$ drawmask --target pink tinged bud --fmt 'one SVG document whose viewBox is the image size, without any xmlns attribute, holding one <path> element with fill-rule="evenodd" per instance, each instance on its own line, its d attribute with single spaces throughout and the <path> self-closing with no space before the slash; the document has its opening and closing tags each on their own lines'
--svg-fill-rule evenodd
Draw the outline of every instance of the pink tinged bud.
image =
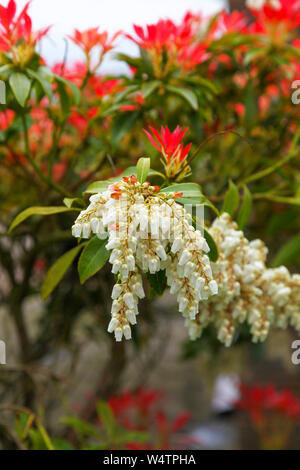
<svg viewBox="0 0 300 470">
<path fill-rule="evenodd" d="M 115 336 L 115 338 L 116 342 L 121 342 L 123 334 L 123 330 L 119 327 L 118 327 L 114 330 Z"/>
<path fill-rule="evenodd" d="M 190 260 L 192 256 L 191 252 L 185 249 L 181 255 L 179 261 L 179 263 L 178 264 L 182 266 L 183 265 L 188 261 Z"/>
<path fill-rule="evenodd" d="M 112 333 L 116 328 L 118 324 L 118 320 L 116 318 L 112 318 L 108 326 L 107 332 Z"/>
<path fill-rule="evenodd" d="M 131 329 L 129 325 L 125 325 L 123 328 L 123 333 L 126 340 L 130 340 L 131 338 Z"/>
<path fill-rule="evenodd" d="M 82 234 L 83 238 L 89 238 L 91 233 L 91 227 L 89 222 L 85 223 L 84 222 L 83 227 Z"/>
<path fill-rule="evenodd" d="M 212 295 L 216 295 L 218 292 L 218 286 L 215 280 L 213 280 L 209 282 L 209 288 L 212 294 Z"/>
<path fill-rule="evenodd" d="M 77 238 L 79 238 L 81 236 L 82 230 L 82 225 L 80 224 L 74 224 L 72 228 L 72 235 Z"/>
<path fill-rule="evenodd" d="M 129 292 L 124 295 L 123 299 L 125 303 L 129 309 L 134 308 L 135 304 L 133 294 Z"/>
</svg>

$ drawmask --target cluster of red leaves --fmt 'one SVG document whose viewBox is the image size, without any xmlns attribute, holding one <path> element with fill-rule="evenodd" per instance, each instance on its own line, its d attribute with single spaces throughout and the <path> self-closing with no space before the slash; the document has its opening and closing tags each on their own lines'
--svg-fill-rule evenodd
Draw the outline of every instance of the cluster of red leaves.
<svg viewBox="0 0 300 470">
<path fill-rule="evenodd" d="M 234 405 L 238 408 L 244 410 L 248 413 L 253 422 L 258 424 L 264 421 L 270 414 L 278 414 L 288 419 L 297 420 L 300 418 L 300 399 L 293 394 L 289 389 L 278 390 L 272 385 L 255 385 L 247 387 L 246 385 L 242 384 L 240 388 L 240 393 L 241 395 L 239 399 Z"/>
<path fill-rule="evenodd" d="M 49 27 L 40 30 L 39 32 L 33 33 L 31 19 L 27 12 L 30 2 L 26 3 L 20 14 L 17 17 L 16 12 L 17 9 L 15 0 L 10 0 L 6 8 L 0 4 L 0 51 L 7 51 L 18 44 L 21 41 L 34 46 L 37 41 L 47 34 Z"/>
<path fill-rule="evenodd" d="M 172 133 L 167 126 L 162 126 L 160 134 L 157 130 L 152 127 L 148 127 L 152 133 L 152 134 L 145 129 L 143 130 L 152 144 L 164 157 L 167 163 L 170 163 L 172 160 L 177 159 L 181 162 L 186 158 L 192 144 L 190 143 L 184 147 L 182 141 L 183 138 L 188 129 L 188 128 L 181 129 L 178 125 Z"/>
<path fill-rule="evenodd" d="M 255 23 L 250 26 L 250 32 L 268 33 L 270 24 L 274 27 L 279 26 L 282 30 L 291 31 L 296 29 L 300 24 L 300 5 L 299 0 L 278 0 L 278 2 L 267 2 L 259 9 L 251 9 L 251 12 L 255 18 Z M 277 34 L 279 32 L 277 27 Z"/>
<path fill-rule="evenodd" d="M 108 403 L 114 413 L 115 417 L 122 426 L 129 430 L 143 431 L 148 433 L 155 438 L 155 444 L 150 442 L 145 444 L 141 444 L 132 442 L 127 444 L 128 449 L 136 450 L 147 449 L 145 450 L 157 449 L 161 449 L 165 450 L 170 449 L 171 439 L 173 435 L 184 427 L 191 418 L 190 413 L 185 412 L 181 413 L 173 420 L 168 420 L 166 413 L 160 406 L 160 402 L 163 396 L 160 391 L 140 388 L 136 393 L 125 392 L 118 396 L 114 396 L 109 399 Z"/>
<path fill-rule="evenodd" d="M 250 21 L 250 17 L 246 13 L 234 11 L 230 13 L 223 11 L 211 22 L 206 18 L 188 13 L 178 25 L 169 19 L 161 20 L 154 24 L 148 25 L 144 28 L 138 25 L 133 26 L 136 37 L 128 34 L 126 36 L 133 41 L 141 48 L 151 52 L 155 55 L 159 55 L 167 51 L 177 65 L 186 70 L 191 69 L 209 58 L 211 54 L 208 49 L 212 41 L 216 40 L 226 34 L 232 33 L 249 34 L 265 34 L 278 41 L 286 39 L 286 34 L 293 31 L 300 25 L 300 5 L 298 0 L 278 0 L 280 5 L 278 9 L 267 4 L 258 10 L 250 9 L 255 21 Z"/>
<path fill-rule="evenodd" d="M 209 78 L 213 78 L 218 68 L 226 67 L 228 71 L 232 66 L 232 59 L 226 54 L 212 55 L 209 46 L 225 34 L 237 33 L 242 34 L 255 33 L 271 35 L 275 32 L 278 38 L 291 32 L 300 24 L 300 0 L 278 0 L 281 8 L 274 8 L 270 2 L 258 10 L 250 10 L 254 19 L 250 20 L 249 14 L 234 11 L 230 13 L 223 11 L 213 19 L 187 13 L 179 24 L 167 19 L 145 27 L 134 25 L 135 36 L 125 35 L 145 50 L 158 55 L 165 53 L 171 58 L 170 63 L 182 68 L 183 72 L 188 72 L 210 58 L 207 69 Z M 84 138 L 91 127 L 90 123 L 99 113 L 103 102 L 109 100 L 113 101 L 116 94 L 122 91 L 124 84 L 122 79 L 104 77 L 90 72 L 88 62 L 77 62 L 71 67 L 63 63 L 56 64 L 53 68 L 53 72 L 71 81 L 82 90 L 82 94 L 85 100 L 81 109 L 72 108 L 65 131 L 59 143 L 60 146 L 74 143 L 74 133 L 80 139 Z M 9 0 L 7 7 L 0 5 L 0 51 L 5 52 L 11 50 L 21 42 L 34 46 L 37 40 L 46 34 L 48 28 L 33 34 L 31 20 L 28 14 L 28 2 L 18 16 L 16 12 L 16 1 Z M 186 129 L 177 128 L 172 132 L 166 127 L 159 132 L 151 127 L 150 132 L 145 131 L 150 141 L 163 155 L 167 164 L 176 158 L 181 162 L 187 157 L 191 144 L 184 147 L 182 142 Z M 45 155 L 50 147 L 51 124 L 44 110 L 49 109 L 49 103 L 44 99 L 37 107 L 36 115 L 40 111 L 40 119 L 34 119 L 30 129 L 30 147 L 34 155 Z M 75 30 L 70 39 L 88 55 L 94 48 L 99 47 L 102 55 L 112 49 L 120 31 L 110 37 L 107 31 L 100 32 L 97 27 L 84 31 Z M 266 113 L 272 101 L 280 96 L 288 96 L 290 92 L 290 80 L 284 80 L 281 75 L 284 66 L 278 68 L 278 74 L 274 70 L 267 78 L 271 84 L 259 98 L 259 110 L 262 116 Z M 129 102 L 120 107 L 121 112 L 135 111 L 143 107 L 145 101 L 141 92 L 136 92 L 128 97 Z M 6 130 L 14 120 L 14 112 L 10 110 L 0 113 L 0 130 Z M 245 105 L 241 102 L 232 102 L 227 105 L 240 118 L 245 117 Z M 236 74 L 231 79 L 242 89 L 247 86 L 249 77 Z M 291 63 L 288 67 L 290 75 L 297 77 L 299 65 Z M 250 72 L 251 79 L 255 80 L 258 72 L 254 64 Z M 300 42 L 294 39 L 292 46 L 299 48 Z M 107 119 L 101 124 L 104 128 L 109 125 Z M 248 50 L 240 46 L 241 54 Z M 34 109 L 36 104 L 30 103 Z M 50 105 L 55 108 L 55 102 Z"/>
<path fill-rule="evenodd" d="M 98 27 L 92 28 L 82 31 L 75 29 L 73 36 L 67 36 L 87 54 L 95 47 L 101 47 L 103 53 L 105 54 L 114 47 L 114 43 L 117 38 L 121 33 L 121 31 L 117 31 L 110 39 L 107 31 L 99 32 L 99 28 Z"/>
</svg>

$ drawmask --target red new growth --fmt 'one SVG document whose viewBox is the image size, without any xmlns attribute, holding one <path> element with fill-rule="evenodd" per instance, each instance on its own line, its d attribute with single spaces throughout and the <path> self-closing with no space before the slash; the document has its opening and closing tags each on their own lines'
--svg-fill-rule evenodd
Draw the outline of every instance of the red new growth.
<svg viewBox="0 0 300 470">
<path fill-rule="evenodd" d="M 188 129 L 188 128 L 183 129 L 178 126 L 176 128 L 172 133 L 169 129 L 166 125 L 166 127 L 161 127 L 161 131 L 160 135 L 156 129 L 149 127 L 153 135 L 151 135 L 148 131 L 144 129 L 145 134 L 146 134 L 150 141 L 163 155 L 169 164 L 173 159 L 178 158 L 181 163 L 186 157 L 189 151 L 192 144 L 191 143 L 184 147 L 182 141 L 183 138 Z"/>
<path fill-rule="evenodd" d="M 75 28 L 73 36 L 68 36 L 72 41 L 84 50 L 84 52 L 88 54 L 93 48 L 97 46 L 101 46 L 103 53 L 105 53 L 112 49 L 114 46 L 113 44 L 117 37 L 120 35 L 121 31 L 117 31 L 110 39 L 107 31 L 103 31 L 103 32 L 99 34 L 98 27 L 92 28 L 84 31 L 80 31 Z"/>
<path fill-rule="evenodd" d="M 8 51 L 12 46 L 16 46 L 21 40 L 33 46 L 36 42 L 38 40 L 48 32 L 49 27 L 43 29 L 34 34 L 32 32 L 32 24 L 31 19 L 27 13 L 30 2 L 27 2 L 20 14 L 16 17 L 16 4 L 14 0 L 10 0 L 6 8 L 0 4 L 0 50 L 4 51 Z"/>
</svg>

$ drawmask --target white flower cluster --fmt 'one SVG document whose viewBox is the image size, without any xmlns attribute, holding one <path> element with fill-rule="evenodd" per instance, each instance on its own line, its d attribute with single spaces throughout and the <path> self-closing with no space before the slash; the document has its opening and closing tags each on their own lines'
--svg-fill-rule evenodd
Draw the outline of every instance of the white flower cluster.
<svg viewBox="0 0 300 470">
<path fill-rule="evenodd" d="M 267 249 L 261 240 L 256 240 L 249 242 L 231 219 L 228 214 L 223 214 L 213 222 L 210 232 L 219 248 L 219 257 L 217 262 L 212 265 L 213 275 L 219 286 L 219 293 L 202 304 L 200 312 L 193 321 L 186 320 L 191 339 L 199 338 L 204 328 L 212 322 L 216 327 L 218 332 L 218 339 L 227 346 L 231 345 L 235 333 L 240 323 L 247 322 L 250 326 L 250 331 L 255 342 L 265 340 L 271 325 L 284 328 L 290 324 L 300 331 L 300 275 L 291 275 L 285 267 L 270 269 L 266 268 L 266 261 Z"/>
<path fill-rule="evenodd" d="M 157 192 L 159 188 L 152 186 L 147 182 L 140 184 L 135 176 L 121 178 L 122 180 L 110 186 L 103 193 L 94 195 L 90 198 L 90 204 L 87 209 L 81 212 L 72 229 L 74 237 L 88 238 L 92 233 L 103 239 L 108 237 L 106 248 L 111 251 L 109 260 L 112 265 L 112 271 L 116 276 L 117 280 L 112 293 L 112 317 L 107 331 L 114 332 L 117 341 L 121 341 L 123 334 L 126 339 L 131 339 L 131 325 L 135 324 L 138 311 L 138 300 L 145 296 L 140 272 L 154 274 L 162 270 L 166 270 L 168 284 L 172 293 L 176 293 L 180 311 L 187 318 L 194 319 L 199 310 L 199 302 L 218 292 L 218 287 L 213 277 L 209 259 L 206 254 L 209 248 L 201 232 L 194 229 L 190 222 L 191 216 L 174 200 L 182 194 Z"/>
</svg>

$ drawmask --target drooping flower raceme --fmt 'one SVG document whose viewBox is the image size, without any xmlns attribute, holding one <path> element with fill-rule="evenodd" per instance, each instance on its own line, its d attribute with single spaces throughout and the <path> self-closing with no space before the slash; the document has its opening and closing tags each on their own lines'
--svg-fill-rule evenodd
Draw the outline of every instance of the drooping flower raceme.
<svg viewBox="0 0 300 470">
<path fill-rule="evenodd" d="M 207 255 L 209 248 L 203 235 L 190 224 L 191 217 L 182 206 L 174 201 L 183 194 L 158 192 L 160 187 L 151 186 L 148 182 L 140 184 L 135 176 L 129 176 L 111 185 L 104 192 L 91 196 L 88 208 L 80 213 L 72 229 L 74 237 L 89 238 L 93 233 L 101 239 L 109 238 L 105 248 L 111 252 L 109 260 L 117 280 L 112 292 L 112 317 L 108 327 L 108 332 L 114 332 L 117 341 L 121 341 L 123 336 L 127 339 L 131 338 L 131 325 L 135 325 L 138 312 L 138 300 L 144 297 L 141 272 L 153 274 L 166 269 L 167 281 L 172 293 L 176 293 L 180 312 L 187 318 L 194 319 L 199 311 L 199 301 L 217 293 L 218 287 L 213 277 L 209 259 Z"/>
<path fill-rule="evenodd" d="M 219 287 L 218 295 L 212 297 L 203 303 L 200 310 L 195 319 L 186 321 L 192 339 L 200 337 L 204 328 L 212 323 L 216 326 L 218 333 L 218 339 L 226 345 L 230 346 L 239 325 L 245 321 L 249 324 L 252 337 L 254 342 L 266 340 L 271 324 L 278 327 L 285 328 L 290 324 L 300 331 L 300 275 L 291 275 L 285 267 L 270 269 L 266 268 L 266 261 L 267 249 L 261 240 L 248 241 L 228 214 L 222 214 L 212 225 L 210 232 L 219 248 L 219 257 L 217 262 L 212 265 L 213 275 Z"/>
</svg>

